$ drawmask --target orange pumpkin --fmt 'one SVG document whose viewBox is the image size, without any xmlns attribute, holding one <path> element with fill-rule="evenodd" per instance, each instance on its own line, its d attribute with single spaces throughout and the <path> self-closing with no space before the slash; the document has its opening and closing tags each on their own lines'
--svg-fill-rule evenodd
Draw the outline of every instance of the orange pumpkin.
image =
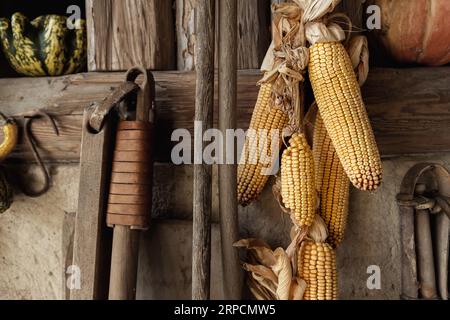
<svg viewBox="0 0 450 320">
<path fill-rule="evenodd" d="M 450 62 L 450 0 L 373 0 L 372 3 L 381 7 L 381 16 L 382 30 L 375 33 L 382 45 L 391 56 L 400 63 L 415 63 L 433 66 L 444 65 Z"/>
</svg>

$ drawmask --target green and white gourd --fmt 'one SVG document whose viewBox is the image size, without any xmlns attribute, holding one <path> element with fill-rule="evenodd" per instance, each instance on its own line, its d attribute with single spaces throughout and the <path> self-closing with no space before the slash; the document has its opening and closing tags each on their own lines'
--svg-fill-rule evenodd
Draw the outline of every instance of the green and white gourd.
<svg viewBox="0 0 450 320">
<path fill-rule="evenodd" d="M 79 72 L 86 66 L 86 26 L 84 20 L 80 20 L 80 29 L 69 29 L 67 26 L 67 16 L 51 15 L 41 16 L 35 19 L 30 23 L 27 17 L 20 13 L 15 13 L 12 17 L 11 21 L 4 18 L 0 19 L 0 35 L 1 45 L 4 53 L 11 66 L 20 74 L 28 76 L 59 76 Z"/>
</svg>

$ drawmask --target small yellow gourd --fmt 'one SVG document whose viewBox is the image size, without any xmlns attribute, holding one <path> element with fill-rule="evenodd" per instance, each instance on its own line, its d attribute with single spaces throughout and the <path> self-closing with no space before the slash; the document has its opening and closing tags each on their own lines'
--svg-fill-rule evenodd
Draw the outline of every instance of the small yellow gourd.
<svg viewBox="0 0 450 320">
<path fill-rule="evenodd" d="M 0 125 L 2 128 L 4 138 L 0 146 L 0 162 L 2 161 L 12 152 L 16 145 L 18 140 L 18 128 L 16 122 L 12 118 L 8 118 L 0 112 Z"/>
<path fill-rule="evenodd" d="M 4 139 L 0 145 L 0 162 L 4 160 L 13 150 L 17 143 L 18 139 L 18 128 L 16 123 L 12 118 L 8 118 L 1 113 L 0 114 L 0 126 L 2 127 Z M 12 189 L 9 184 L 3 171 L 0 169 L 0 214 L 8 210 L 12 203 L 13 199 L 13 194 Z"/>
</svg>

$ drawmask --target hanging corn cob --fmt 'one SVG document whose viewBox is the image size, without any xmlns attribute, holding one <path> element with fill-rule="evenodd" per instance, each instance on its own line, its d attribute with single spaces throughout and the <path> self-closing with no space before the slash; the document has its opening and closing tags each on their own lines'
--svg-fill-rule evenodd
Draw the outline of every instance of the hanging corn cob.
<svg viewBox="0 0 450 320">
<path fill-rule="evenodd" d="M 333 247 L 337 247 L 343 240 L 347 220 L 349 199 L 350 182 L 338 158 L 330 138 L 328 135 L 322 119 L 318 113 L 315 124 L 313 153 L 315 166 L 315 177 L 316 187 L 320 195 L 320 214 L 327 226 L 329 234 L 329 238 L 327 240 Z"/>
<path fill-rule="evenodd" d="M 270 169 L 273 163 L 268 163 L 267 159 L 261 159 L 272 154 L 271 145 L 281 145 L 281 133 L 288 123 L 288 117 L 286 113 L 273 105 L 273 101 L 271 97 L 272 84 L 266 83 L 262 83 L 250 124 L 250 129 L 253 136 L 246 139 L 243 154 L 238 169 L 238 200 L 241 205 L 247 205 L 259 196 L 268 180 L 269 176 L 265 171 Z M 277 136 L 277 144 L 273 144 L 271 132 L 280 132 Z"/>
<path fill-rule="evenodd" d="M 326 224 L 329 231 L 329 237 L 326 241 L 336 248 L 343 240 L 348 215 L 349 195 L 350 182 L 335 151 L 335 149 L 325 127 L 323 120 L 318 113 L 315 122 L 313 151 L 315 166 L 316 180 L 316 187 L 320 196 L 320 214 Z M 367 79 L 368 69 L 368 46 L 366 37 L 362 36 L 358 36 L 351 39 L 347 49 L 357 76 L 359 84 L 362 86 Z"/>
<path fill-rule="evenodd" d="M 333 22 L 333 15 L 328 15 L 341 0 L 310 2 L 299 0 L 299 4 L 306 11 L 302 19 L 305 24 L 305 35 L 310 45 L 309 76 L 319 110 L 325 126 L 344 169 L 352 184 L 360 190 L 376 190 L 381 183 L 382 173 L 381 160 L 374 136 L 364 104 L 356 76 L 353 70 L 351 59 L 341 42 L 345 39 L 345 33 L 339 25 Z M 347 18 L 339 14 L 341 18 Z"/>
<path fill-rule="evenodd" d="M 299 134 L 295 133 L 289 141 L 289 147 L 283 153 L 281 163 L 281 194 L 284 206 L 291 211 L 295 218 L 296 222 L 299 227 L 307 227 L 311 225 L 314 219 L 316 208 L 316 197 L 313 155 L 304 134 Z"/>
<path fill-rule="evenodd" d="M 281 142 L 283 131 L 289 127 L 291 133 L 298 129 L 299 121 L 296 115 L 302 113 L 302 94 L 300 89 L 304 81 L 309 55 L 309 51 L 306 45 L 306 39 L 303 33 L 299 32 L 301 23 L 301 16 L 302 10 L 297 6 L 292 6 L 285 4 L 272 6 L 273 12 L 272 33 L 273 39 L 262 65 L 261 69 L 264 73 L 261 83 L 261 88 L 249 128 L 253 130 L 277 130 L 276 142 Z M 238 171 L 238 200 L 241 205 L 246 205 L 257 198 L 268 180 L 268 174 L 261 171 L 270 168 L 275 162 L 261 161 L 261 155 L 269 154 L 278 156 L 281 143 L 277 146 L 277 150 L 272 149 L 277 145 L 272 143 L 275 139 L 273 133 L 264 138 L 262 143 L 258 132 L 256 132 L 257 137 L 252 140 L 247 137 L 244 150 L 243 159 L 241 159 Z"/>
<path fill-rule="evenodd" d="M 305 280 L 307 284 L 303 299 L 306 300 L 336 300 L 338 293 L 337 279 L 336 260 L 336 254 L 329 244 L 307 240 L 301 244 L 298 256 L 298 274 L 301 279 Z"/>
<path fill-rule="evenodd" d="M 348 55 L 343 45 L 338 42 L 320 42 L 314 44 L 310 49 L 310 60 L 309 69 L 311 82 L 320 113 L 344 169 L 354 186 L 362 190 L 375 190 L 380 185 L 382 172 L 381 162 L 374 136 L 362 99 L 360 89 Z"/>
</svg>

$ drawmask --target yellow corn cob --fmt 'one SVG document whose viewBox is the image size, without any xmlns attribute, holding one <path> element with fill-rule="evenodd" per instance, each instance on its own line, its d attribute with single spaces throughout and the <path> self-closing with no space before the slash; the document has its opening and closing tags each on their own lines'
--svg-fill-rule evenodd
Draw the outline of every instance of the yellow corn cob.
<svg viewBox="0 0 450 320">
<path fill-rule="evenodd" d="M 294 134 L 289 142 L 289 147 L 283 153 L 281 163 L 281 192 L 283 203 L 287 209 L 290 209 L 293 213 L 299 226 L 304 227 L 310 226 L 313 223 L 316 209 L 316 193 L 314 179 L 314 164 L 312 152 L 304 134 Z"/>
<path fill-rule="evenodd" d="M 350 180 L 356 188 L 363 190 L 375 190 L 381 183 L 382 170 L 380 157 L 373 133 L 363 101 L 360 89 L 349 56 L 342 44 L 337 42 L 315 43 L 310 49 L 310 59 L 309 70 L 310 78 L 319 110 L 342 165 Z"/>
<path fill-rule="evenodd" d="M 261 86 L 250 124 L 250 129 L 255 130 L 256 136 L 253 140 L 247 137 L 242 158 L 238 167 L 238 201 L 243 206 L 247 205 L 259 196 L 268 180 L 269 176 L 263 172 L 266 169 L 270 168 L 271 164 L 261 161 L 261 154 L 271 155 L 271 130 L 278 130 L 279 134 L 277 138 L 281 140 L 282 130 L 288 125 L 288 116 L 282 110 L 272 106 L 271 96 L 272 84 L 264 83 Z M 260 130 L 267 130 L 267 139 L 260 139 Z"/>
<path fill-rule="evenodd" d="M 1 112 L 0 114 L 0 125 L 3 126 L 3 141 L 0 145 L 0 161 L 4 160 L 8 155 L 12 152 L 16 145 L 18 140 L 18 128 L 16 124 L 13 119 L 5 117 Z"/>
<path fill-rule="evenodd" d="M 336 254 L 329 244 L 310 241 L 304 241 L 300 248 L 298 259 L 299 277 L 305 281 L 307 285 L 303 299 L 306 300 L 336 300 L 338 295 L 336 261 Z"/>
<path fill-rule="evenodd" d="M 313 151 L 315 167 L 315 175 L 316 187 L 320 196 L 320 214 L 327 226 L 329 234 L 327 241 L 335 248 L 343 241 L 348 213 L 349 196 L 350 182 L 342 166 L 333 146 L 330 138 L 327 132 L 320 114 L 318 114 L 315 122 Z"/>
</svg>

